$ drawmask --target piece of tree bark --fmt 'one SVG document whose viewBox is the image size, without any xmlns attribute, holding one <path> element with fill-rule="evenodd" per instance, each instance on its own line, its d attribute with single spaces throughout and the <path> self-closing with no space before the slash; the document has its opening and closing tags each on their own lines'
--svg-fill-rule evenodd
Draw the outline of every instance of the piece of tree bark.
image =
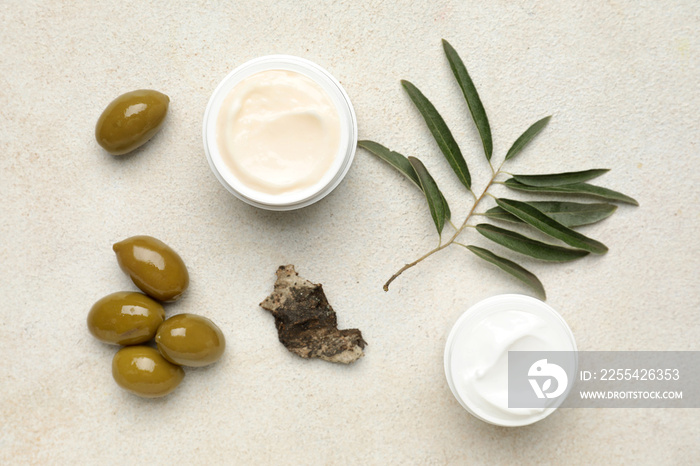
<svg viewBox="0 0 700 466">
<path fill-rule="evenodd" d="M 293 265 L 279 266 L 276 272 L 277 277 L 273 293 L 259 305 L 273 314 L 280 342 L 290 351 L 304 358 L 318 358 L 331 362 L 349 364 L 364 356 L 363 349 L 366 344 L 359 329 L 338 330 L 336 314 L 328 302 L 320 284 L 315 284 L 298 276 Z"/>
</svg>

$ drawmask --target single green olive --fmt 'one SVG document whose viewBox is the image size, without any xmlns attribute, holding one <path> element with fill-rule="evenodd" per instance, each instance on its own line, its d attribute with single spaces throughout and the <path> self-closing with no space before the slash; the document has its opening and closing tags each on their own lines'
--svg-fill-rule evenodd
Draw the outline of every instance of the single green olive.
<svg viewBox="0 0 700 466">
<path fill-rule="evenodd" d="M 146 346 L 128 346 L 119 350 L 114 356 L 112 366 L 112 375 L 117 384 L 124 389 L 139 396 L 151 398 L 164 396 L 170 393 L 181 383 L 185 374 L 182 368 L 165 360 L 156 349 Z"/>
<path fill-rule="evenodd" d="M 113 155 L 121 155 L 129 152 L 144 144 L 159 131 L 165 119 L 170 101 L 168 96 L 157 91 L 143 89 L 122 94 L 111 102 L 102 113 L 97 122 L 95 130 L 96 141 L 106 150 Z"/>
<path fill-rule="evenodd" d="M 113 249 L 116 254 L 119 265 L 130 277 L 136 286 L 151 297 L 164 302 L 172 302 L 178 300 L 189 285 L 189 276 L 186 266 L 178 254 L 170 247 L 158 239 L 148 236 L 134 236 L 114 244 Z"/>
<path fill-rule="evenodd" d="M 162 323 L 165 317 L 165 313 L 162 305 L 142 293 L 134 292 L 116 292 L 102 298 L 93 305 L 88 315 L 87 322 L 88 328 L 92 335 L 106 343 L 122 345 L 132 345 L 145 342 L 153 338 L 158 328 Z"/>
<path fill-rule="evenodd" d="M 158 348 L 165 359 L 173 363 L 185 366 L 195 367 L 204 366 L 216 362 L 221 356 L 225 349 L 225 339 L 220 329 L 210 320 L 204 317 L 192 314 L 178 314 L 167 319 L 159 326 L 155 339 Z"/>
</svg>

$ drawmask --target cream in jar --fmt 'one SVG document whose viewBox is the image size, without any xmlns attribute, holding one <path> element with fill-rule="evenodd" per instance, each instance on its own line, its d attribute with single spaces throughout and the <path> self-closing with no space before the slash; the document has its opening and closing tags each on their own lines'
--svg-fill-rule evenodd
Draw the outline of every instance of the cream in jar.
<svg viewBox="0 0 700 466">
<path fill-rule="evenodd" d="M 445 351 L 445 371 L 448 383 L 454 395 L 467 411 L 486 422 L 506 426 L 517 426 L 530 424 L 544 418 L 554 411 L 555 406 L 535 408 L 514 408 L 508 406 L 508 351 L 561 351 L 576 352 L 576 346 L 572 333 L 560 315 L 542 301 L 524 295 L 500 295 L 482 301 L 473 306 L 460 317 L 449 335 Z"/>
<path fill-rule="evenodd" d="M 287 55 L 269 55 L 248 61 L 236 68 L 223 79 L 214 91 L 205 110 L 203 125 L 203 138 L 205 154 L 213 173 L 222 185 L 237 198 L 255 207 L 276 211 L 299 209 L 319 201 L 332 192 L 341 182 L 348 172 L 353 161 L 357 142 L 357 121 L 350 99 L 340 83 L 326 70 L 317 64 L 303 58 Z"/>
<path fill-rule="evenodd" d="M 259 72 L 244 79 L 233 88 L 223 102 L 217 120 L 217 143 L 223 160 L 232 173 L 246 186 L 258 192 L 275 195 L 301 190 L 318 183 L 331 166 L 339 150 L 340 138 L 340 122 L 337 109 L 327 93 L 315 82 L 301 73 L 284 70 L 269 70 Z"/>
</svg>

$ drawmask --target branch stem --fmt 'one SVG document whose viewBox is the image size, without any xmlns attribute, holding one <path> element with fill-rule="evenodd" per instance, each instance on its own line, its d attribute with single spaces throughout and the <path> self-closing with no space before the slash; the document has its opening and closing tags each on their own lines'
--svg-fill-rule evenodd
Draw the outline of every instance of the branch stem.
<svg viewBox="0 0 700 466">
<path fill-rule="evenodd" d="M 494 184 L 496 178 L 501 172 L 503 161 L 496 171 L 492 171 L 492 176 L 482 193 L 477 197 L 475 193 L 471 190 L 470 191 L 474 197 L 475 201 L 463 222 L 455 232 L 446 242 L 442 243 L 437 247 L 429 251 L 422 256 L 410 263 L 406 264 L 397 271 L 383 286 L 384 291 L 388 291 L 389 285 L 405 271 L 413 267 L 429 257 L 454 243 L 457 238 L 467 226 L 467 223 L 471 217 L 475 214 L 475 210 L 479 204 L 488 193 L 489 188 Z"/>
</svg>

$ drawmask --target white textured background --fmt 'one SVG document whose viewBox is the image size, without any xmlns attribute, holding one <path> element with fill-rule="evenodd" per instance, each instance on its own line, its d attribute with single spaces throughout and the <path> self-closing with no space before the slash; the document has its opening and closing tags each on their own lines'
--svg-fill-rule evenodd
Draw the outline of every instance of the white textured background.
<svg viewBox="0 0 700 466">
<path fill-rule="evenodd" d="M 420 156 L 440 183 L 458 220 L 471 204 L 399 84 L 403 77 L 420 87 L 443 114 L 466 155 L 478 191 L 489 172 L 466 107 L 443 56 L 440 39 L 446 37 L 464 58 L 490 117 L 497 162 L 526 126 L 551 112 L 550 127 L 509 167 L 512 172 L 538 173 L 601 167 L 613 169 L 600 183 L 638 198 L 642 207 L 621 206 L 612 218 L 583 230 L 611 247 L 609 254 L 562 266 L 521 261 L 544 281 L 551 304 L 567 319 L 582 350 L 700 350 L 698 115 L 700 104 L 700 19 L 696 1 L 560 1 L 544 2 L 378 1 L 105 2 L 2 1 L 0 9 L 0 463 L 266 463 L 270 464 L 659 463 L 700 462 L 700 412 L 696 410 L 562 410 L 534 426 L 515 429 L 492 427 L 469 416 L 453 398 L 443 377 L 442 356 L 446 336 L 455 319 L 474 302 L 497 293 L 529 291 L 462 249 L 448 249 L 401 276 L 387 294 L 380 287 L 396 269 L 434 246 L 437 238 L 423 198 L 400 174 L 362 150 L 343 184 L 321 203 L 294 213 L 269 213 L 242 204 L 221 187 L 209 170 L 201 144 L 201 118 L 211 91 L 232 68 L 251 58 L 270 53 L 296 54 L 320 63 L 342 81 L 357 110 L 361 138 L 373 139 L 405 154 Z M 120 390 L 110 376 L 113 349 L 94 340 L 86 330 L 85 317 L 92 303 L 105 294 L 134 287 L 117 266 L 110 244 L 135 234 L 151 234 L 174 246 L 189 267 L 192 286 L 181 301 L 166 308 L 168 313 L 197 312 L 218 321 L 229 342 L 224 360 L 206 369 L 190 370 L 178 391 L 162 400 L 142 400 Z M 298 359 L 278 343 L 272 317 L 257 305 L 271 290 L 277 265 L 293 263 L 304 277 L 322 283 L 343 327 L 360 327 L 368 343 L 366 357 L 350 368 Z M 151 142 L 131 156 L 114 158 L 97 147 L 93 126 L 104 107 L 117 95 L 138 88 L 156 88 L 172 97 L 165 127 Z M 485 245 L 471 230 L 466 240 Z"/>
</svg>

